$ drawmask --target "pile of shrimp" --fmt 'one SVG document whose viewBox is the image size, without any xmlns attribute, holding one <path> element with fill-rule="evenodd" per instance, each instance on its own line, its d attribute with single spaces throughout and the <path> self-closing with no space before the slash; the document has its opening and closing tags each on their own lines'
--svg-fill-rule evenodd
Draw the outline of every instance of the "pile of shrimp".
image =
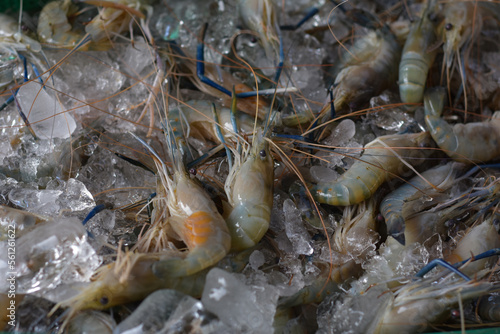
<svg viewBox="0 0 500 334">
<path fill-rule="evenodd" d="M 13 332 L 126 332 L 250 332 L 387 333 L 443 331 L 496 327 L 500 319 L 499 302 L 500 208 L 500 44 L 500 5 L 494 1 L 322 1 L 311 7 L 299 1 L 245 0 L 232 1 L 88 0 L 54 0 L 23 11 L 12 7 L 0 15 L 0 248 L 16 248 L 17 258 L 1 257 L 0 268 L 14 262 L 17 292 L 12 296 L 7 285 L 0 285 L 0 329 Z M 251 298 L 249 312 L 236 301 L 224 302 L 225 293 Z M 162 293 L 173 296 L 162 304 L 154 298 Z M 16 318 L 9 318 L 8 305 L 16 305 Z M 42 316 L 30 317 L 36 304 Z M 238 286 L 238 291 L 224 290 L 226 286 Z"/>
</svg>

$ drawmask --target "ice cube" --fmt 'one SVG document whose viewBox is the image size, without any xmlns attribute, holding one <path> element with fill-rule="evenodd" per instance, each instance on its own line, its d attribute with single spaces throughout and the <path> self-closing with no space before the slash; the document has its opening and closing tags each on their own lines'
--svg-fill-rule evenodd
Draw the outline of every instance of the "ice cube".
<svg viewBox="0 0 500 334">
<path fill-rule="evenodd" d="M 291 199 L 286 199 L 283 205 L 283 210 L 285 218 L 285 228 L 288 239 L 292 242 L 294 250 L 297 254 L 310 255 L 313 253 L 313 249 L 310 244 L 311 237 L 305 228 L 302 220 L 300 211 L 296 207 Z"/>
<path fill-rule="evenodd" d="M 22 86 L 19 90 L 17 97 L 20 107 L 30 123 L 33 130 L 37 136 L 43 139 L 62 138 L 69 138 L 76 128 L 76 122 L 69 112 L 63 111 L 63 106 L 52 96 L 44 90 L 39 82 L 31 81 Z"/>
<path fill-rule="evenodd" d="M 265 333 L 269 333 L 273 332 L 273 320 L 278 296 L 277 292 L 270 288 L 258 294 L 248 286 L 237 278 L 236 274 L 232 274 L 218 268 L 213 268 L 207 275 L 206 282 L 201 300 L 206 309 L 215 314 L 229 327 L 238 332 Z"/>
</svg>

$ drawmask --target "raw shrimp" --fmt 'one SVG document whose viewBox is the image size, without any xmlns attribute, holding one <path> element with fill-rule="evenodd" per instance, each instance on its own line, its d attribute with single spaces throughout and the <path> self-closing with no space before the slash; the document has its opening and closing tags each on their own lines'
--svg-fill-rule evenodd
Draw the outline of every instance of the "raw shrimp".
<svg viewBox="0 0 500 334">
<path fill-rule="evenodd" d="M 224 209 L 224 216 L 231 235 L 231 249 L 237 251 L 251 247 L 258 243 L 263 236 L 268 230 L 273 202 L 274 165 L 274 161 L 269 148 L 269 143 L 264 133 L 259 131 L 253 138 L 251 147 L 247 146 L 242 154 L 234 150 L 236 161 L 226 180 L 225 189 L 230 206 Z"/>
<path fill-rule="evenodd" d="M 437 38 L 434 31 L 434 25 L 430 18 L 431 11 L 435 5 L 433 0 L 429 0 L 427 7 L 423 12 L 421 17 L 418 21 L 413 23 L 402 52 L 402 57 L 399 66 L 399 86 L 401 101 L 405 103 L 421 103 L 423 98 L 424 90 L 428 72 L 434 61 L 438 49 L 429 50 L 436 42 Z"/>
<path fill-rule="evenodd" d="M 119 247 L 116 261 L 98 269 L 87 286 L 77 295 L 61 302 L 54 306 L 49 315 L 54 313 L 59 307 L 68 307 L 61 332 L 67 324 L 78 312 L 89 309 L 102 310 L 110 307 L 144 299 L 153 292 L 162 289 L 173 289 L 196 298 L 201 297 L 205 283 L 206 276 L 210 268 L 205 269 L 193 275 L 182 277 L 173 277 L 168 275 L 160 278 L 153 271 L 154 265 L 165 259 L 169 259 L 170 255 L 162 253 L 143 253 L 124 251 Z M 254 249 L 252 249 L 233 256 L 228 256 L 224 260 L 226 264 L 225 268 L 230 271 L 240 272 L 248 263 L 249 258 Z"/>
<path fill-rule="evenodd" d="M 481 30 L 482 20 L 481 10 L 475 10 L 476 2 L 455 1 L 445 2 L 442 15 L 444 16 L 444 19 L 438 28 L 438 31 L 443 41 L 444 63 L 448 71 L 451 69 L 455 55 L 459 56 L 460 49 L 470 50 L 467 46 L 478 37 Z"/>
<path fill-rule="evenodd" d="M 346 13 L 356 22 L 363 25 L 371 29 L 366 36 L 358 40 L 350 50 L 344 54 L 340 64 L 336 69 L 337 74 L 333 85 L 334 93 L 334 105 L 336 113 L 344 113 L 355 110 L 367 104 L 371 97 L 378 95 L 396 81 L 398 63 L 401 53 L 401 48 L 396 38 L 387 25 L 377 26 L 377 19 L 370 14 L 361 10 L 352 10 Z"/>
<path fill-rule="evenodd" d="M 499 288 L 496 285 L 486 280 L 478 280 L 487 273 L 483 273 L 477 280 L 464 282 L 463 278 L 453 278 L 440 282 L 436 282 L 436 278 L 432 277 L 425 280 L 407 284 L 396 291 L 395 295 L 387 299 L 383 305 L 378 305 L 380 311 L 373 321 L 368 331 L 370 333 L 382 333 L 386 334 L 395 333 L 412 333 L 424 331 L 431 323 L 438 323 L 445 320 L 449 317 L 450 310 L 457 307 L 459 303 L 475 298 Z"/>
<path fill-rule="evenodd" d="M 53 1 L 46 4 L 40 13 L 37 31 L 40 40 L 46 43 L 56 44 L 61 46 L 70 47 L 75 46 L 82 38 L 84 34 L 72 31 L 72 27 L 68 21 L 68 16 L 73 15 L 77 10 L 76 6 L 69 0 L 65 0 L 63 1 Z"/>
<path fill-rule="evenodd" d="M 448 224 L 468 211 L 477 211 L 489 205 L 496 200 L 495 194 L 499 188 L 498 182 L 492 182 L 486 186 L 478 188 L 474 187 L 470 190 L 453 197 L 451 195 L 454 183 L 462 179 L 453 177 L 445 182 L 441 183 L 437 189 L 429 187 L 423 190 L 426 196 L 424 201 L 418 192 L 406 199 L 401 212 L 405 224 L 404 233 L 404 238 L 407 244 L 419 243 L 422 244 L 434 235 L 439 234 L 442 238 L 446 238 L 454 234 Z"/>
<path fill-rule="evenodd" d="M 377 226 L 375 218 L 375 201 L 372 199 L 353 206 L 349 206 L 344 208 L 342 224 L 335 232 L 332 239 L 332 250 L 335 260 L 332 264 L 331 280 L 339 284 L 351 278 L 360 276 L 362 272 L 362 264 L 366 261 L 368 256 L 375 251 L 375 245 L 379 241 L 380 237 L 377 231 Z"/>
<path fill-rule="evenodd" d="M 421 163 L 423 158 L 427 157 L 431 154 L 432 150 L 424 149 L 432 146 L 432 140 L 427 132 L 413 134 L 399 134 L 383 136 L 379 137 L 365 146 L 365 152 L 363 156 L 352 165 L 350 169 L 343 174 L 336 180 L 332 182 L 318 185 L 312 187 L 311 192 L 316 200 L 325 204 L 341 206 L 345 206 L 359 203 L 371 197 L 382 183 L 398 175 L 402 166 L 408 163 L 402 159 L 411 158 L 410 164 Z"/>
<path fill-rule="evenodd" d="M 485 219 L 478 219 L 476 224 L 468 229 L 463 237 L 457 242 L 457 246 L 447 255 L 445 256 L 445 260 L 450 263 L 457 263 L 469 258 L 474 255 L 480 254 L 494 248 L 500 248 L 500 239 L 498 221 L 499 215 L 494 213 Z M 488 259 L 488 258 L 475 261 L 462 266 L 460 269 L 465 275 L 473 275 L 490 264 L 495 262 L 496 257 Z"/>
<path fill-rule="evenodd" d="M 427 90 L 424 97 L 425 115 L 425 121 L 430 133 L 437 144 L 447 155 L 457 161 L 465 163 L 471 163 L 486 162 L 494 159 L 500 157 L 500 113 L 496 112 L 490 121 L 463 124 L 449 125 L 441 116 L 444 106 L 445 92 L 444 88 L 437 87 Z"/>
<path fill-rule="evenodd" d="M 440 189 L 447 189 L 452 186 L 455 179 L 455 175 L 461 170 L 463 166 L 457 163 L 449 163 L 445 165 L 435 167 L 424 172 L 419 176 L 412 178 L 409 182 L 402 185 L 396 190 L 392 192 L 383 199 L 380 205 L 380 211 L 384 218 L 387 228 L 387 233 L 404 245 L 405 243 L 405 219 L 403 215 L 403 207 L 408 198 L 420 192 L 424 195 L 429 188 L 429 184 Z"/>
<path fill-rule="evenodd" d="M 90 40 L 88 36 L 95 42 L 100 42 L 107 38 L 113 37 L 112 35 L 121 33 L 128 29 L 134 17 L 140 18 L 142 26 L 144 23 L 145 16 L 141 11 L 150 10 L 148 6 L 141 0 L 113 0 L 107 1 L 85 0 L 84 2 L 93 5 L 105 7 L 97 16 L 88 23 L 85 27 L 86 36 L 81 32 L 72 31 L 72 27 L 68 21 L 68 16 L 76 13 L 76 9 L 69 0 L 62 1 L 54 1 L 45 5 L 40 15 L 37 31 L 39 36 L 42 41 L 64 47 L 82 47 L 87 44 Z"/>
<path fill-rule="evenodd" d="M 295 294 L 291 296 L 279 299 L 279 308 L 286 308 L 311 303 L 320 303 L 326 296 L 339 289 L 338 285 L 345 282 L 350 279 L 359 277 L 363 273 L 362 265 L 368 258 L 370 254 L 374 255 L 376 244 L 380 238 L 377 229 L 375 217 L 375 202 L 373 199 L 362 203 L 344 208 L 342 220 L 339 227 L 335 232 L 332 239 L 332 251 L 331 266 L 324 263 L 317 263 L 316 265 L 322 268 L 322 272 L 313 283 L 305 287 Z"/>
<path fill-rule="evenodd" d="M 166 276 L 161 278 L 153 273 L 153 265 L 161 261 L 165 254 L 141 253 L 123 252 L 119 250 L 116 261 L 100 268 L 96 271 L 91 283 L 87 286 L 77 295 L 61 302 L 54 306 L 49 315 L 53 314 L 59 307 L 70 307 L 65 314 L 66 318 L 61 328 L 62 332 L 70 319 L 80 311 L 89 309 L 102 310 L 114 306 L 143 299 L 154 291 L 165 288 L 171 288 L 196 297 L 201 296 L 205 280 L 207 269 L 187 277 L 176 277 Z"/>
<path fill-rule="evenodd" d="M 235 138 L 234 133 L 234 129 L 231 117 L 231 112 L 229 108 L 216 106 L 217 117 L 219 121 L 218 125 L 214 122 L 211 103 L 204 101 L 190 101 L 180 104 L 176 110 L 169 110 L 170 122 L 175 121 L 178 128 L 186 128 L 185 132 L 191 136 L 200 140 L 209 140 L 216 143 L 222 143 L 217 134 L 217 127 L 220 125 L 223 136 L 226 141 L 233 142 Z M 243 113 L 237 112 L 235 116 L 237 125 L 239 126 L 238 132 L 243 135 L 250 135 L 253 131 L 255 119 L 247 114 Z M 185 120 L 184 125 L 182 120 Z"/>
<path fill-rule="evenodd" d="M 240 18 L 242 19 L 245 26 L 257 33 L 266 53 L 266 57 L 272 59 L 277 59 L 279 54 L 279 29 L 275 6 L 273 2 L 269 0 L 238 0 L 237 4 Z"/>
<path fill-rule="evenodd" d="M 152 271 L 159 277 L 175 277 L 188 276 L 215 264 L 223 258 L 229 250 L 231 241 L 227 226 L 212 200 L 201 186 L 194 180 L 190 178 L 185 168 L 180 152 L 172 141 L 172 135 L 167 135 L 167 141 L 169 145 L 174 168 L 173 176 L 168 173 L 165 163 L 161 160 L 151 147 L 144 142 L 140 140 L 156 158 L 155 162 L 158 172 L 157 195 L 155 199 L 155 206 L 152 219 L 155 223 L 168 228 L 170 237 L 184 242 L 189 250 L 183 253 L 176 251 L 168 252 L 172 256 L 167 260 L 163 260 L 154 264 Z"/>
</svg>

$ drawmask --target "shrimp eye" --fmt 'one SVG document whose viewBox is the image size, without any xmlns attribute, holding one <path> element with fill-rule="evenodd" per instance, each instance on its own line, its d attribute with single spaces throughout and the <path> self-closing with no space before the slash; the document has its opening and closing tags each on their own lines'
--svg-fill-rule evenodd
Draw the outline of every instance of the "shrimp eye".
<svg viewBox="0 0 500 334">
<path fill-rule="evenodd" d="M 267 155 L 265 150 L 264 149 L 259 152 L 260 156 L 264 158 L 265 156 L 266 158 L 266 154 Z"/>
<path fill-rule="evenodd" d="M 449 23 L 448 22 L 445 26 L 445 29 L 449 31 L 449 30 L 453 29 L 453 24 Z"/>
<path fill-rule="evenodd" d="M 190 170 L 189 168 L 189 173 L 192 175 L 196 175 L 197 173 L 197 172 L 196 168 L 191 168 Z"/>
<path fill-rule="evenodd" d="M 99 300 L 102 305 L 107 305 L 109 303 L 109 299 L 105 296 L 104 296 L 99 299 L 101 300 Z"/>
</svg>

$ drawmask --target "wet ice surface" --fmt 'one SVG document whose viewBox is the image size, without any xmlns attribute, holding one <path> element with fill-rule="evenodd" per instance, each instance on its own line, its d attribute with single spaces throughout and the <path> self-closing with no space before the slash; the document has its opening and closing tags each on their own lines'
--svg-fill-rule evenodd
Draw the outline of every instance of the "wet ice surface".
<svg viewBox="0 0 500 334">
<path fill-rule="evenodd" d="M 264 285 L 260 286 L 248 286 L 236 275 L 214 267 L 208 274 L 201 301 L 207 309 L 215 314 L 230 328 L 236 331 L 246 333 L 267 333 L 272 332 L 272 326 L 278 295 L 276 291 L 269 286 Z"/>
<path fill-rule="evenodd" d="M 31 125 L 33 130 L 37 136 L 44 139 L 59 138 L 67 138 L 73 133 L 76 128 L 76 123 L 71 113 L 64 113 L 64 106 L 61 106 L 58 100 L 43 89 L 41 84 L 35 81 L 31 81 L 24 85 L 20 88 L 17 97 L 21 108 Z"/>
<path fill-rule="evenodd" d="M 39 223 L 29 231 L 23 234 L 16 242 L 18 249 L 16 260 L 17 285 L 18 293 L 30 293 L 52 289 L 63 283 L 80 282 L 87 281 L 101 262 L 95 251 L 87 241 L 86 232 L 78 218 L 67 218 Z"/>
</svg>

